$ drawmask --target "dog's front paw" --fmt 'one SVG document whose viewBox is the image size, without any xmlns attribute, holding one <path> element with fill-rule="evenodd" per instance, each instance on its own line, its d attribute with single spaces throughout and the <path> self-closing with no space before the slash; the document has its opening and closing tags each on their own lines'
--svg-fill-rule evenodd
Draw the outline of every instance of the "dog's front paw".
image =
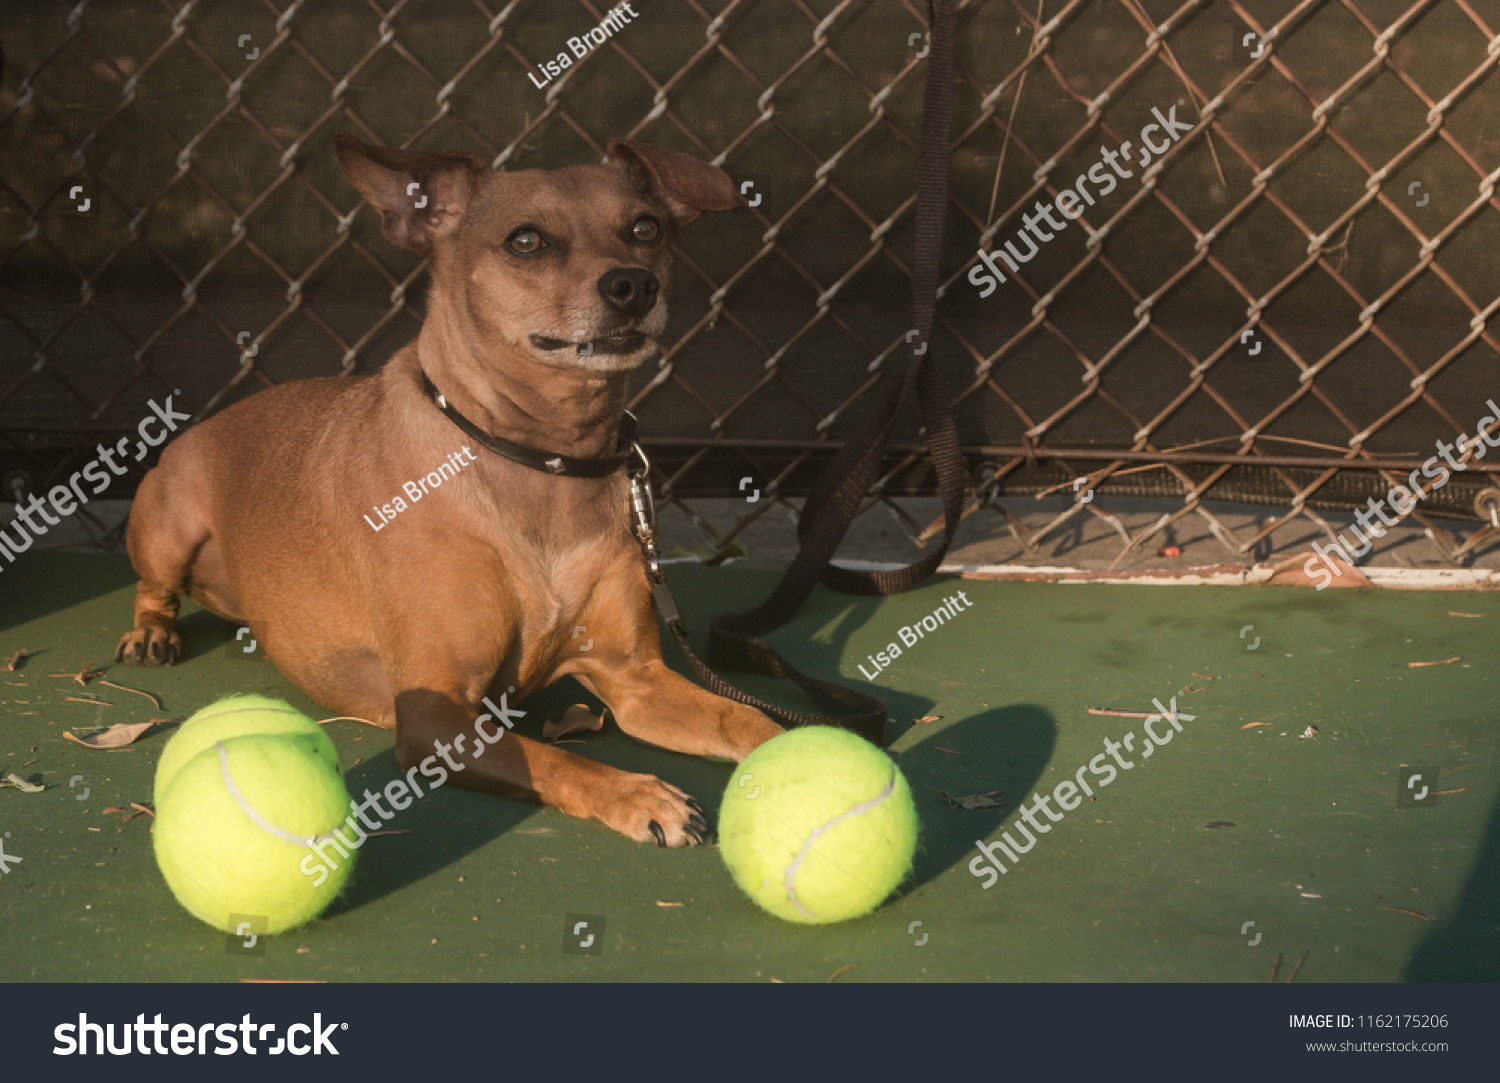
<svg viewBox="0 0 1500 1083">
<path fill-rule="evenodd" d="M 173 631 L 166 631 L 150 625 L 136 628 L 122 636 L 117 647 L 116 660 L 130 664 L 155 666 L 173 664 L 181 655 L 182 646 L 179 635 Z"/>
<path fill-rule="evenodd" d="M 625 776 L 619 791 L 602 811 L 599 818 L 609 826 L 638 842 L 653 842 L 662 847 L 681 847 L 702 844 L 710 833 L 701 806 L 685 792 L 652 776 L 631 774 Z"/>
</svg>

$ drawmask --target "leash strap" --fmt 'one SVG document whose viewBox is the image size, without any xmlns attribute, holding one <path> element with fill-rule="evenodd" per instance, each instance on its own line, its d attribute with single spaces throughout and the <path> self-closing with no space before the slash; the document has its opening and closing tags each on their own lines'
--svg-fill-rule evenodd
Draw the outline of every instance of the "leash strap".
<svg viewBox="0 0 1500 1083">
<path fill-rule="evenodd" d="M 919 335 L 901 380 L 892 382 L 852 436 L 821 473 L 805 503 L 799 522 L 800 551 L 769 598 L 753 611 L 717 617 L 709 627 L 708 661 L 722 669 L 786 678 L 799 686 L 824 715 L 796 712 L 763 701 L 727 684 L 690 650 L 685 629 L 658 567 L 649 572 L 659 608 L 665 592 L 672 616 L 662 607 L 664 621 L 704 686 L 715 693 L 756 708 L 787 726 L 822 724 L 850 729 L 882 746 L 888 710 L 882 700 L 861 691 L 801 674 L 761 638 L 791 620 L 818 582 L 847 593 L 882 596 L 905 591 L 927 579 L 939 566 L 960 523 L 965 473 L 956 427 L 943 397 L 928 345 L 933 322 L 947 194 L 951 119 L 954 14 L 952 0 L 929 0 L 931 47 L 926 76 L 918 167 L 915 254 L 913 266 L 913 324 Z M 859 572 L 833 566 L 831 560 L 879 472 L 899 409 L 914 388 L 944 507 L 945 534 L 936 550 L 905 568 L 887 572 Z"/>
</svg>

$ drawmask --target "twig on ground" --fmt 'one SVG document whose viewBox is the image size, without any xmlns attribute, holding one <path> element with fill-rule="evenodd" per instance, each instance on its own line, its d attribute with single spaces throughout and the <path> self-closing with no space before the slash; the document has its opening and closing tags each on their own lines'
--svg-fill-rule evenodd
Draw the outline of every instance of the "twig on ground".
<svg viewBox="0 0 1500 1083">
<path fill-rule="evenodd" d="M 1430 922 L 1435 920 L 1428 916 L 1409 909 L 1381 905 L 1377 905 L 1376 909 L 1408 915 Z"/>
<path fill-rule="evenodd" d="M 1301 967 L 1310 953 L 1310 948 L 1302 954 L 1287 981 L 1287 984 L 1291 984 L 1295 979 Z"/>
<path fill-rule="evenodd" d="M 157 710 L 163 710 L 163 705 L 159 698 L 155 695 L 146 691 L 128 687 L 107 680 L 101 679 L 100 681 L 101 685 L 110 687 L 140 695 L 152 701 Z"/>
</svg>

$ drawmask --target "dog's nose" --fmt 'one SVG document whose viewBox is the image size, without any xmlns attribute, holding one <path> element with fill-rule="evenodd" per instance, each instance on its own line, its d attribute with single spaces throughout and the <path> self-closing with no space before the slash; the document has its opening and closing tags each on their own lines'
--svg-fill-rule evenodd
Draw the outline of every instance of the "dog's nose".
<svg viewBox="0 0 1500 1083">
<path fill-rule="evenodd" d="M 659 280 L 651 271 L 638 268 L 617 268 L 602 276 L 598 283 L 598 291 L 605 301 L 627 317 L 637 318 L 646 314 L 655 306 L 660 289 Z"/>
</svg>

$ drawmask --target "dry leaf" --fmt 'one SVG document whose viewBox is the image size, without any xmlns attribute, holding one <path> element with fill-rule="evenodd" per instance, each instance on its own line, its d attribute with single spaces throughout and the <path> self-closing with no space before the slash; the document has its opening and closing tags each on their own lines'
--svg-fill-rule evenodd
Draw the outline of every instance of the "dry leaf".
<svg viewBox="0 0 1500 1083">
<path fill-rule="evenodd" d="M 1293 586 L 1314 586 L 1313 577 L 1306 572 L 1305 566 L 1308 562 L 1320 559 L 1318 554 L 1309 551 L 1281 560 L 1272 570 L 1271 576 L 1264 585 Z M 1317 587 L 1330 586 L 1337 588 L 1372 587 L 1371 583 L 1363 573 L 1337 556 L 1323 556 L 1322 560 L 1330 565 L 1337 576 L 1331 583 L 1325 582 Z"/>
<path fill-rule="evenodd" d="M 83 737 L 75 736 L 71 731 L 64 731 L 65 738 L 86 747 L 97 749 L 107 749 L 125 747 L 135 743 L 148 731 L 168 720 L 153 720 L 141 723 L 120 723 L 103 730 L 86 731 L 87 735 Z"/>
<path fill-rule="evenodd" d="M 915 724 L 920 724 L 933 723 L 941 720 L 943 716 L 937 715 L 926 715 L 915 720 Z"/>
<path fill-rule="evenodd" d="M 16 652 L 9 661 L 7 667 L 10 672 L 17 672 L 23 667 L 28 656 L 28 652 L 23 649 Z"/>
<path fill-rule="evenodd" d="M 8 787 L 15 788 L 24 793 L 38 793 L 44 791 L 45 786 L 31 783 L 15 773 L 7 773 L 0 781 L 0 788 Z"/>
<path fill-rule="evenodd" d="M 1001 803 L 992 799 L 994 795 L 1003 792 L 999 789 L 985 793 L 971 794 L 961 798 L 956 798 L 943 791 L 936 791 L 938 795 L 942 797 L 955 807 L 973 810 L 997 807 L 1001 807 Z"/>
<path fill-rule="evenodd" d="M 603 713 L 596 717 L 588 706 L 583 704 L 574 704 L 566 709 L 560 719 L 556 721 L 549 720 L 544 724 L 543 735 L 545 740 L 553 741 L 572 733 L 583 731 L 600 731 L 603 726 Z"/>
<path fill-rule="evenodd" d="M 1264 726 L 1269 726 L 1271 722 L 1262 721 L 1258 721 L 1245 724 L 1240 727 L 1241 730 Z"/>
</svg>

